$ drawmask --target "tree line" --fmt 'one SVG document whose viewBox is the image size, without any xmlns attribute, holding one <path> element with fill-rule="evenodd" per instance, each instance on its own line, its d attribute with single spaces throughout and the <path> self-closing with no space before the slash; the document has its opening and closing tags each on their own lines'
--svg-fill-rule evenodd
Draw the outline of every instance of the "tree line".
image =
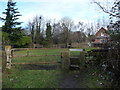
<svg viewBox="0 0 120 90">
<path fill-rule="evenodd" d="M 11 1 L 13 0 L 8 0 L 6 12 L 2 12 L 7 16 L 5 18 L 1 18 L 5 23 L 2 27 L 3 37 L 2 42 L 3 46 L 6 45 L 11 45 L 14 47 L 26 47 L 30 46 L 32 47 L 35 45 L 41 45 L 48 46 L 54 44 L 64 44 L 65 47 L 67 47 L 71 45 L 71 43 L 77 43 L 88 42 L 92 42 L 94 39 L 94 35 L 95 33 L 100 27 L 101 22 L 98 20 L 97 24 L 93 23 L 87 23 L 87 24 L 80 21 L 75 25 L 73 20 L 72 19 L 68 17 L 64 17 L 60 20 L 56 22 L 51 20 L 44 20 L 46 19 L 42 16 L 36 16 L 30 21 L 28 23 L 26 28 L 22 28 L 20 25 L 24 22 L 17 22 L 17 21 L 21 15 L 22 16 L 16 7 L 16 2 Z M 105 24 L 104 22 L 102 23 Z M 104 21 L 106 20 L 102 20 Z"/>
</svg>

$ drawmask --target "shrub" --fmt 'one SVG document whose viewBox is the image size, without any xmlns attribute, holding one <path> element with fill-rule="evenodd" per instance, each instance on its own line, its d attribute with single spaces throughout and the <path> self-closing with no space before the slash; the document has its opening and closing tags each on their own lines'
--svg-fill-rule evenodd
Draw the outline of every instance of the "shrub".
<svg viewBox="0 0 120 90">
<path fill-rule="evenodd" d="M 28 47 L 31 42 L 32 42 L 31 38 L 27 36 L 23 36 L 22 38 L 15 43 L 13 43 L 13 47 Z"/>
</svg>

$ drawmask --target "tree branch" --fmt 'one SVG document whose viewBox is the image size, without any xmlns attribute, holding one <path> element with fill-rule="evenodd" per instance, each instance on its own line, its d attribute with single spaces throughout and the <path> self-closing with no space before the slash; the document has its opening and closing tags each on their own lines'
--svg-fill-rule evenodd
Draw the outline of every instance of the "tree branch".
<svg viewBox="0 0 120 90">
<path fill-rule="evenodd" d="M 109 11 L 105 8 L 102 6 L 101 5 L 99 2 L 92 2 L 98 5 L 102 10 L 104 12 L 114 17 L 116 17 L 113 13 Z"/>
</svg>

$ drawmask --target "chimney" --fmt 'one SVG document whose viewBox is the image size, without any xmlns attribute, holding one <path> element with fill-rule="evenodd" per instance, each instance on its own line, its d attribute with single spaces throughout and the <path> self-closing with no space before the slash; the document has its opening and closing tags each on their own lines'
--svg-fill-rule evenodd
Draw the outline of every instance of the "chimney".
<svg viewBox="0 0 120 90">
<path fill-rule="evenodd" d="M 7 1 L 12 3 L 14 1 L 11 0 L 9 0 Z"/>
</svg>

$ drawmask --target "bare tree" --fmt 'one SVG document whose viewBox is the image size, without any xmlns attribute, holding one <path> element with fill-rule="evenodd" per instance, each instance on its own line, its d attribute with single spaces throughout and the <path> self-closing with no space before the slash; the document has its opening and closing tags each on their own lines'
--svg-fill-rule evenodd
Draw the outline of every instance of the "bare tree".
<svg viewBox="0 0 120 90">
<path fill-rule="evenodd" d="M 60 23 L 54 23 L 53 26 L 52 30 L 53 29 L 52 31 L 53 41 L 54 44 L 58 44 L 62 43 L 60 39 L 61 38 L 60 33 L 61 35 L 61 28 Z"/>
<path fill-rule="evenodd" d="M 42 43 L 42 39 L 43 35 L 42 36 L 43 32 L 43 29 L 41 29 L 45 27 L 42 27 L 43 21 L 43 17 L 41 16 L 37 16 L 35 17 L 34 17 L 32 21 L 29 21 L 28 25 L 29 31 L 30 29 L 31 34 L 30 34 L 32 39 L 32 43 L 41 44 Z"/>
<path fill-rule="evenodd" d="M 28 24 L 28 28 L 30 31 L 30 35 L 32 39 L 32 43 L 34 43 L 34 37 L 35 27 L 34 29 L 35 23 L 34 22 L 30 22 L 30 20 Z"/>
<path fill-rule="evenodd" d="M 108 0 L 103 1 L 106 3 L 106 7 L 105 4 L 101 3 L 103 2 L 101 1 L 96 0 L 98 1 L 94 0 L 93 0 L 93 2 L 91 2 L 97 4 L 102 11 L 109 14 L 110 15 L 114 17 L 118 17 L 120 16 L 116 16 L 114 12 L 113 14 L 113 11 L 111 11 L 112 6 L 107 3 L 109 3 Z M 113 2 L 115 1 L 111 2 L 113 4 L 116 2 Z M 116 1 L 117 1 L 118 0 L 116 0 Z"/>
<path fill-rule="evenodd" d="M 61 30 L 62 34 L 61 32 L 61 40 L 64 41 L 62 42 L 66 44 L 66 47 L 69 43 L 70 45 L 72 41 L 71 40 L 71 30 L 73 29 L 74 23 L 70 18 L 66 17 L 65 17 L 60 20 Z"/>
<path fill-rule="evenodd" d="M 86 26 L 86 28 L 87 40 L 90 42 L 94 41 L 95 37 L 95 33 L 97 29 L 95 25 L 92 23 L 87 23 Z"/>
<path fill-rule="evenodd" d="M 41 42 L 41 38 L 40 40 L 41 34 L 40 35 L 41 29 L 40 31 L 41 23 L 41 15 L 40 17 L 36 16 L 34 19 L 36 29 L 35 38 L 35 42 L 36 44 L 40 44 Z"/>
<path fill-rule="evenodd" d="M 85 27 L 84 23 L 79 21 L 77 25 L 76 24 L 75 29 L 78 31 L 74 32 L 74 35 L 71 35 L 75 38 L 74 39 L 73 41 L 77 41 L 79 43 L 84 42 L 86 40 L 86 36 L 84 32 L 85 31 Z"/>
</svg>

